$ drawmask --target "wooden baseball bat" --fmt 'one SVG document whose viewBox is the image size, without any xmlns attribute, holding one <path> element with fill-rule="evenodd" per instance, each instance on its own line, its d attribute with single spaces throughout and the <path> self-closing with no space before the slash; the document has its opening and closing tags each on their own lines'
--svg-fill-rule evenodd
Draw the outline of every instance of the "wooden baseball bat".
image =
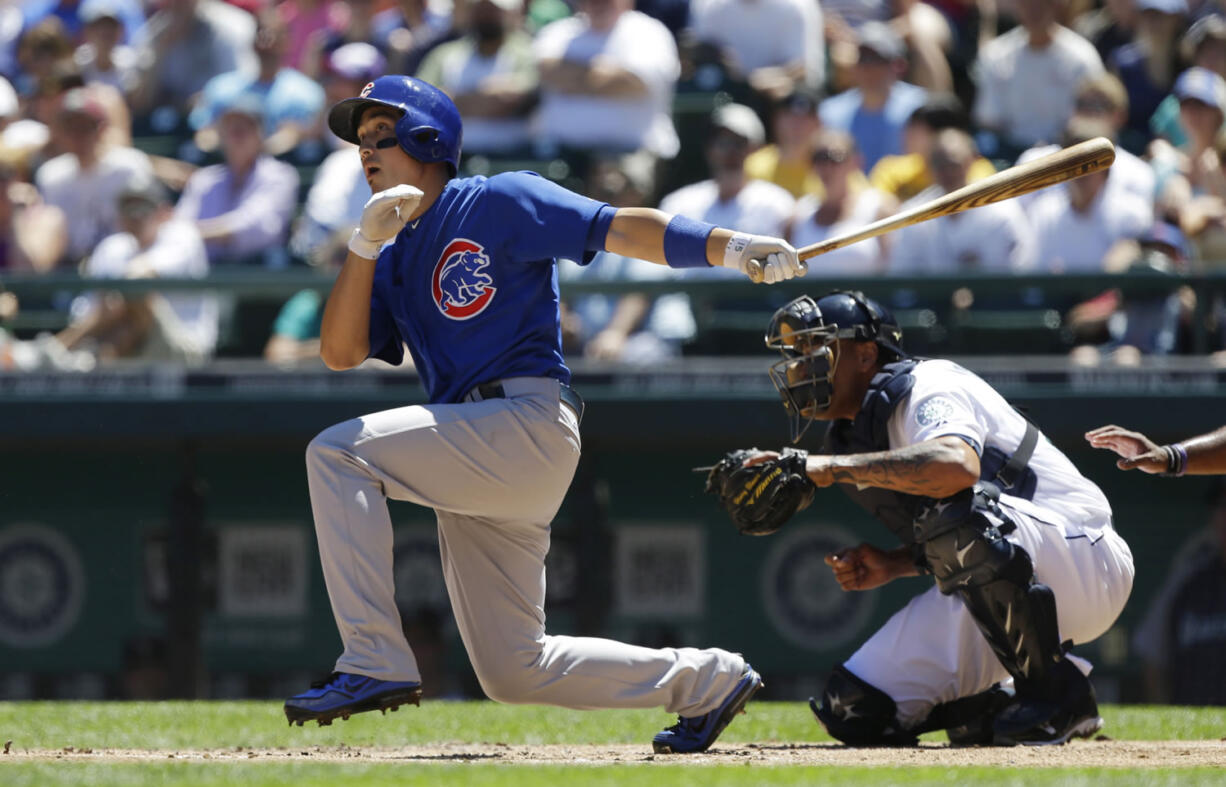
<svg viewBox="0 0 1226 787">
<path fill-rule="evenodd" d="M 797 255 L 801 261 L 914 224 L 1019 196 L 1110 167 L 1116 157 L 1112 141 L 1098 137 L 1001 171 L 923 204 L 885 218 L 856 230 L 800 248 Z M 760 261 L 751 261 L 749 275 L 756 282 L 763 280 Z"/>
</svg>

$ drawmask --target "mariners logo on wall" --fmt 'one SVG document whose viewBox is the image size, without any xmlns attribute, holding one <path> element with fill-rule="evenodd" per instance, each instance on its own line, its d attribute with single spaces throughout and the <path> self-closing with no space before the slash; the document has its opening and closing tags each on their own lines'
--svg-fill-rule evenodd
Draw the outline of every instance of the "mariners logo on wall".
<svg viewBox="0 0 1226 787">
<path fill-rule="evenodd" d="M 433 298 L 440 312 L 452 320 L 466 320 L 479 314 L 490 304 L 497 290 L 493 285 L 493 279 L 487 271 L 490 265 L 490 259 L 481 245 L 467 239 L 459 238 L 450 242 L 442 253 L 433 270 L 431 285 Z"/>
<path fill-rule="evenodd" d="M 75 624 L 79 616 L 85 591 L 85 576 L 77 550 L 66 538 L 56 531 L 42 525 L 17 525 L 0 530 L 0 642 L 12 647 L 25 648 L 41 647 L 59 641 Z"/>
<path fill-rule="evenodd" d="M 824 560 L 825 555 L 856 543 L 860 540 L 840 528 L 829 524 L 815 527 L 788 528 L 775 541 L 763 565 L 763 595 L 768 618 L 784 639 L 796 645 L 815 651 L 826 651 L 839 648 L 857 636 L 870 619 L 875 605 L 875 594 L 843 592 Z"/>
</svg>

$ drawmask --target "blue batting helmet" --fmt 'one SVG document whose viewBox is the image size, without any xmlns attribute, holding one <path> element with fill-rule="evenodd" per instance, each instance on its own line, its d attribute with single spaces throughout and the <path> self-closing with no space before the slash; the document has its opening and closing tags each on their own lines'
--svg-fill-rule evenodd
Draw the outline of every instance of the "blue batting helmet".
<svg viewBox="0 0 1226 787">
<path fill-rule="evenodd" d="M 444 161 L 451 166 L 453 174 L 458 170 L 462 140 L 462 124 L 458 110 L 452 100 L 443 92 L 429 83 L 409 76 L 390 75 L 381 77 L 366 85 L 358 97 L 342 100 L 331 108 L 328 118 L 329 128 L 341 139 L 357 144 L 357 130 L 363 111 L 373 106 L 386 107 L 402 114 L 395 126 L 395 133 L 401 147 L 411 156 L 425 163 Z"/>
</svg>

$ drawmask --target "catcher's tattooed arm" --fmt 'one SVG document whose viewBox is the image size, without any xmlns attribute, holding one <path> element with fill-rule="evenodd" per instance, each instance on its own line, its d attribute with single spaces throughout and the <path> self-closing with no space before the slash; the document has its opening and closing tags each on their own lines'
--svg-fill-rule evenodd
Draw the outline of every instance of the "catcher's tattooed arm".
<svg viewBox="0 0 1226 787">
<path fill-rule="evenodd" d="M 810 454 L 805 471 L 816 486 L 825 487 L 835 483 L 846 483 L 883 488 L 909 494 L 938 498 L 948 497 L 974 485 L 979 478 L 980 468 L 978 456 L 966 441 L 956 436 L 943 436 L 901 448 L 881 452 L 841 455 Z"/>
</svg>

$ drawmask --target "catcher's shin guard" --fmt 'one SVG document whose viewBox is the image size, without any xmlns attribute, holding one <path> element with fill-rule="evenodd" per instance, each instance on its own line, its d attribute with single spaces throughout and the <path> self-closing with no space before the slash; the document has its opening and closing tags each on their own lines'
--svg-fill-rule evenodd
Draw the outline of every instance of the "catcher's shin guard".
<svg viewBox="0 0 1226 787">
<path fill-rule="evenodd" d="M 1019 695 L 1046 692 L 1051 668 L 1064 655 L 1059 639 L 1054 593 L 1045 585 L 1035 582 L 1031 558 L 1024 549 L 1003 537 L 1015 527 L 992 501 L 970 490 L 932 505 L 916 519 L 916 535 L 942 594 L 958 594 L 1005 669 L 1014 677 Z"/>
<path fill-rule="evenodd" d="M 820 706 L 814 698 L 810 698 L 810 707 L 821 724 L 831 736 L 850 746 L 911 746 L 917 743 L 917 736 L 911 731 L 903 729 L 897 718 L 896 704 L 891 697 L 839 665 L 828 678 Z"/>
</svg>

